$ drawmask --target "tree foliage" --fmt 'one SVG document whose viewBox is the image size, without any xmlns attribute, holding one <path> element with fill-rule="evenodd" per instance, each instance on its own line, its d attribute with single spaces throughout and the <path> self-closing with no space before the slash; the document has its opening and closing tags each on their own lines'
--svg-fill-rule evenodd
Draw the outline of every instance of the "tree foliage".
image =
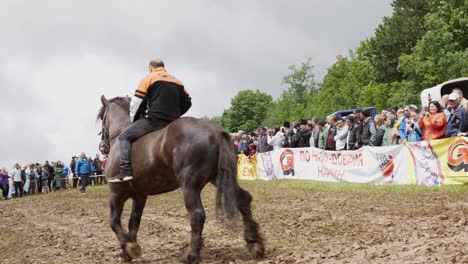
<svg viewBox="0 0 468 264">
<path fill-rule="evenodd" d="M 282 85 L 286 88 L 274 102 L 268 94 L 250 90 L 242 91 L 231 101 L 231 107 L 224 112 L 222 116 L 212 118 L 231 131 L 241 129 L 249 131 L 262 124 L 272 127 L 279 126 L 285 121 L 296 121 L 301 118 L 323 117 L 338 110 L 369 106 L 375 106 L 378 111 L 392 105 L 420 104 L 420 91 L 451 79 L 468 76 L 468 0 L 394 0 L 392 4 L 394 10 L 392 16 L 388 17 L 376 28 L 374 36 L 361 42 L 358 48 L 345 56 L 339 56 L 337 62 L 329 67 L 322 83 L 316 83 L 311 58 L 296 65 L 289 66 L 289 72 L 282 78 Z"/>
<path fill-rule="evenodd" d="M 220 122 L 223 127 L 232 132 L 240 130 L 249 131 L 255 130 L 264 120 L 268 109 L 270 109 L 272 99 L 271 95 L 265 93 L 258 90 L 255 91 L 251 90 L 243 90 L 231 99 L 231 107 L 223 112 Z"/>
</svg>

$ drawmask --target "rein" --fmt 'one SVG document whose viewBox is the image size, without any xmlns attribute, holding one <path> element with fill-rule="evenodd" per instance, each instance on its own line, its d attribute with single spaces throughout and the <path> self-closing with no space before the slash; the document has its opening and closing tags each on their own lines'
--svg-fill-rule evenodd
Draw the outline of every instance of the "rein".
<svg viewBox="0 0 468 264">
<path fill-rule="evenodd" d="M 102 130 L 101 134 L 102 146 L 105 150 L 106 154 L 110 154 L 107 152 L 110 152 L 110 142 L 116 137 L 124 130 L 122 129 L 120 129 L 111 135 L 109 135 L 109 130 L 106 125 L 107 121 L 107 117 L 109 109 L 109 107 L 107 107 L 102 119 Z"/>
</svg>

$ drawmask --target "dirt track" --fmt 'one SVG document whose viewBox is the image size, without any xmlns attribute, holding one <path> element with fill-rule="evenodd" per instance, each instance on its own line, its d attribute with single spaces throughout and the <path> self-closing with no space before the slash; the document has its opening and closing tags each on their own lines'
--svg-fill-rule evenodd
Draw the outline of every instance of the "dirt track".
<svg viewBox="0 0 468 264">
<path fill-rule="evenodd" d="M 203 194 L 207 218 L 204 232 L 205 246 L 202 252 L 203 263 L 468 263 L 468 186 L 436 189 L 425 189 L 413 187 L 391 187 L 333 184 L 309 182 L 280 181 L 276 182 L 243 182 L 242 185 L 254 195 L 254 216 L 261 225 L 267 244 L 267 257 L 259 262 L 250 259 L 240 232 L 227 231 L 214 217 L 214 189 L 208 186 Z M 76 191 L 63 191 L 56 194 L 40 195 L 7 201 L 0 201 L 0 263 L 119 263 L 117 239 L 108 224 L 107 187 L 91 187 L 84 196 Z M 143 257 L 136 263 L 177 263 L 184 252 L 189 238 L 189 226 L 186 212 L 183 206 L 180 191 L 150 198 L 145 209 L 138 240 L 143 249 Z M 128 202 L 123 221 L 127 222 L 130 206 Z"/>
</svg>

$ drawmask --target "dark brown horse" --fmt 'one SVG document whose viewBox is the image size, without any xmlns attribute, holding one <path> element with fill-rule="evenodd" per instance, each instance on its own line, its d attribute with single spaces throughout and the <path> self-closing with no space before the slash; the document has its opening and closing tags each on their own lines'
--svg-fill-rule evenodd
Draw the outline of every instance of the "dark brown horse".
<svg viewBox="0 0 468 264">
<path fill-rule="evenodd" d="M 241 213 L 244 225 L 244 236 L 249 250 L 253 257 L 258 258 L 264 256 L 265 249 L 258 225 L 252 218 L 251 209 L 252 197 L 248 192 L 239 187 L 236 177 L 236 157 L 228 134 L 221 128 L 208 120 L 185 117 L 172 122 L 165 128 L 142 137 L 133 144 L 132 151 L 132 167 L 134 180 L 127 182 L 109 184 L 110 220 L 111 228 L 116 234 L 121 246 L 120 256 L 127 261 L 137 258 L 141 255 L 141 249 L 137 242 L 137 234 L 148 194 L 155 195 L 172 191 L 181 187 L 185 205 L 189 216 L 191 228 L 191 240 L 185 260 L 189 263 L 198 263 L 200 259 L 200 252 L 202 245 L 202 233 L 205 220 L 205 214 L 200 195 L 202 190 L 207 183 L 212 183 L 217 187 L 216 200 L 216 208 L 218 213 L 222 212 L 228 220 L 234 220 L 238 209 Z M 117 136 L 130 124 L 129 107 L 130 98 L 126 97 L 119 97 L 108 100 L 102 95 L 101 100 L 103 105 L 98 116 L 102 121 L 102 140 L 100 147 L 102 154 L 109 154 L 105 172 L 107 178 L 118 173 L 120 163 L 119 156 L 119 147 Z M 128 233 L 122 228 L 121 217 L 125 202 L 130 198 L 134 200 L 128 226 Z"/>
</svg>

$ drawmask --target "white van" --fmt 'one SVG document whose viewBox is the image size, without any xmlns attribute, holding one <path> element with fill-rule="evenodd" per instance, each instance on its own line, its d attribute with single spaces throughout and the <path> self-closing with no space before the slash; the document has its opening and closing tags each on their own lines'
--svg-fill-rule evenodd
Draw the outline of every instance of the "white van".
<svg viewBox="0 0 468 264">
<path fill-rule="evenodd" d="M 463 78 L 453 79 L 437 85 L 431 88 L 426 89 L 421 92 L 421 99 L 422 107 L 427 108 L 429 103 L 429 99 L 432 101 L 440 101 L 443 95 L 450 94 L 454 88 L 458 88 L 462 90 L 464 98 L 468 99 L 468 77 L 461 77 Z"/>
</svg>

